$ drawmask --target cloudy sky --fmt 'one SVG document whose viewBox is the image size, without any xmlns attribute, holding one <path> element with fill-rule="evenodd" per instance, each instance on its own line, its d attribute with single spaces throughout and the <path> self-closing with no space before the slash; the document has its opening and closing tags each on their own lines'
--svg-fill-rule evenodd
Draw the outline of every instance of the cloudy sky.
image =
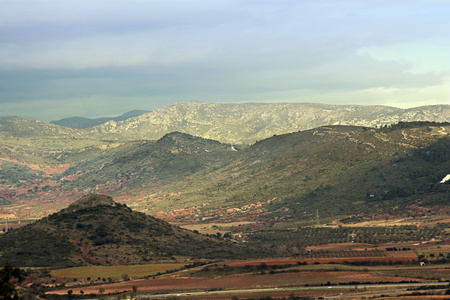
<svg viewBox="0 0 450 300">
<path fill-rule="evenodd" d="M 0 116 L 18 115 L 27 118 L 49 121 L 72 116 L 96 117 L 118 115 L 133 109 L 151 110 L 175 103 L 187 101 L 220 102 L 313 102 L 334 104 L 389 105 L 403 108 L 435 104 L 450 104 L 450 1 L 444 0 L 125 0 L 0 0 Z"/>
</svg>

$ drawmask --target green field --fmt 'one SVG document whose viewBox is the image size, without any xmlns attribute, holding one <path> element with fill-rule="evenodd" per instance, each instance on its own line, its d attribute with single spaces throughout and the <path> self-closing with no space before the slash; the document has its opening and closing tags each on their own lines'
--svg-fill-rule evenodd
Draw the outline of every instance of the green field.
<svg viewBox="0 0 450 300">
<path fill-rule="evenodd" d="M 59 269 L 51 271 L 52 276 L 76 279 L 97 278 L 119 278 L 123 275 L 126 274 L 131 277 L 142 277 L 155 275 L 159 273 L 163 273 L 167 271 L 179 269 L 187 265 L 183 263 L 167 263 L 165 264 L 148 264 L 144 265 L 110 266 L 88 266 Z"/>
</svg>

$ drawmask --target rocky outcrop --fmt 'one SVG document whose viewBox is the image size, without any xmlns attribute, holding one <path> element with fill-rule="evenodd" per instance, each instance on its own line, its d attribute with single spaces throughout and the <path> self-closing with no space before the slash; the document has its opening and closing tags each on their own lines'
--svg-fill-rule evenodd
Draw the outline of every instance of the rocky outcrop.
<svg viewBox="0 0 450 300">
<path fill-rule="evenodd" d="M 382 106 L 334 105 L 298 103 L 252 104 L 221 104 L 186 102 L 165 107 L 143 115 L 120 122 L 111 121 L 93 128 L 90 133 L 98 138 L 111 139 L 144 139 L 157 140 L 169 132 L 178 131 L 226 143 L 237 144 L 249 144 L 276 135 L 305 130 L 327 125 L 350 125 L 372 127 L 388 125 L 404 121 L 430 121 L 441 122 L 450 121 L 450 105 L 438 105 L 404 109 Z"/>
</svg>

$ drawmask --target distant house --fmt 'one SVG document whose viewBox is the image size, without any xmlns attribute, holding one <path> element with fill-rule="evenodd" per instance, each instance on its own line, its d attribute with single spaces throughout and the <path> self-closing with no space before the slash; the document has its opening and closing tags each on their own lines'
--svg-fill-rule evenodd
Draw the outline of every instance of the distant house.
<svg viewBox="0 0 450 300">
<path fill-rule="evenodd" d="M 423 266 L 425 266 L 425 262 L 421 261 L 420 264 L 421 268 Z"/>
</svg>

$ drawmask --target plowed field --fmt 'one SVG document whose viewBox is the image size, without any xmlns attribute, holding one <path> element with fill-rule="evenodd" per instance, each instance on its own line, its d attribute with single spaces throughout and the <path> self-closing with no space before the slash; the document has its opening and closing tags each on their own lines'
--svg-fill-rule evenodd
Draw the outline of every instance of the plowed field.
<svg viewBox="0 0 450 300">
<path fill-rule="evenodd" d="M 332 284 L 355 282 L 367 283 L 372 282 L 384 282 L 421 281 L 417 279 L 406 277 L 383 276 L 374 274 L 369 272 L 319 272 L 307 271 L 307 272 L 242 276 L 236 276 L 217 278 L 176 278 L 146 279 L 136 280 L 98 286 L 79 288 L 72 288 L 74 294 L 79 294 L 82 289 L 86 295 L 92 293 L 98 294 L 100 288 L 104 289 L 104 293 L 115 293 L 132 290 L 132 286 L 136 286 L 139 293 L 166 293 L 182 291 L 196 291 L 256 288 L 275 287 L 304 286 L 305 284 L 314 285 L 318 285 L 329 282 Z M 52 292 L 52 293 L 63 294 L 67 294 L 67 289 Z"/>
</svg>

